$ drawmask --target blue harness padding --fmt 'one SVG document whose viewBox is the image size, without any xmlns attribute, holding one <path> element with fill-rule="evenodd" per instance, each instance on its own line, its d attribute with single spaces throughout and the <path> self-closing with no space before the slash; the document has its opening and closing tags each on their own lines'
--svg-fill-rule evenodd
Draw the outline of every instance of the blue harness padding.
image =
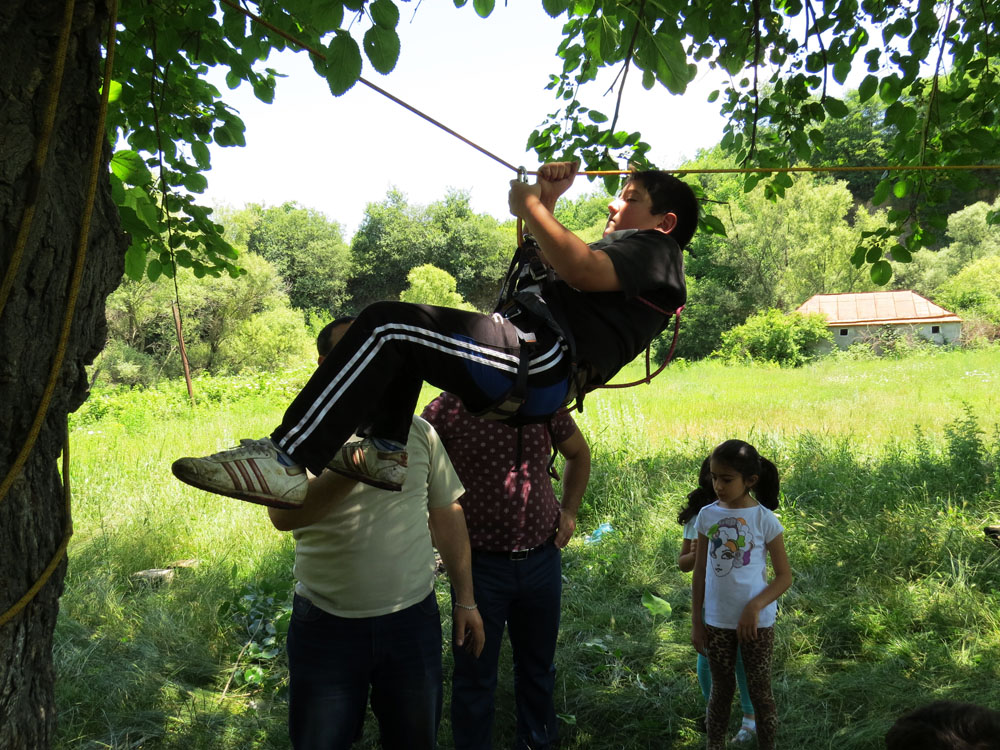
<svg viewBox="0 0 1000 750">
<path fill-rule="evenodd" d="M 569 327 L 559 321 L 542 296 L 543 285 L 554 280 L 554 273 L 539 259 L 537 243 L 528 235 L 515 252 L 502 285 L 495 311 L 517 326 L 521 340 L 518 369 L 510 387 L 485 409 L 475 412 L 475 416 L 490 420 L 500 421 L 512 426 L 545 422 L 562 406 L 577 398 L 579 404 L 582 393 L 575 386 L 577 369 L 575 344 Z M 533 337 L 523 336 L 524 332 L 532 334 L 544 330 L 550 331 L 570 362 L 569 375 L 565 381 L 540 388 L 528 388 L 528 376 L 529 364 L 538 347 Z"/>
</svg>

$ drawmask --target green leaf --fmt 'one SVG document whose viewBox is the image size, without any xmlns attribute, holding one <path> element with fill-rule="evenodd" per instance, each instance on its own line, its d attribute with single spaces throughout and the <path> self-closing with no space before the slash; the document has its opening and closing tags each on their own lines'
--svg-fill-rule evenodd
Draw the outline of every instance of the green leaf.
<svg viewBox="0 0 1000 750">
<path fill-rule="evenodd" d="M 883 178 L 878 184 L 875 189 L 873 197 L 873 203 L 876 205 L 880 205 L 886 202 L 892 184 L 890 178 Z"/>
<path fill-rule="evenodd" d="M 362 66 L 362 60 L 360 50 L 354 39 L 348 33 L 338 31 L 331 41 L 326 54 L 326 76 L 329 88 L 335 96 L 339 96 L 347 92 L 357 81 L 360 77 Z"/>
<path fill-rule="evenodd" d="M 717 217 L 710 214 L 703 214 L 700 219 L 699 223 L 702 230 L 712 234 L 723 236 L 727 236 L 727 234 L 723 222 Z"/>
<path fill-rule="evenodd" d="M 473 0 L 474 11 L 482 18 L 487 18 L 492 12 L 495 6 L 495 0 Z"/>
<path fill-rule="evenodd" d="M 162 273 L 162 265 L 159 259 L 154 258 L 149 263 L 146 269 L 146 275 L 149 280 L 154 282 L 159 278 Z"/>
<path fill-rule="evenodd" d="M 207 179 L 201 173 L 195 172 L 185 176 L 182 180 L 181 183 L 185 188 L 194 193 L 200 193 L 204 192 L 208 184 Z"/>
<path fill-rule="evenodd" d="M 553 18 L 557 17 L 567 10 L 572 0 L 542 0 L 542 4 L 543 8 L 548 15 Z"/>
<path fill-rule="evenodd" d="M 849 110 L 846 104 L 841 100 L 831 96 L 823 97 L 822 103 L 824 108 L 829 115 L 834 118 L 841 118 L 845 117 L 849 114 Z"/>
<path fill-rule="evenodd" d="M 901 199 L 906 197 L 911 192 L 912 184 L 908 178 L 903 178 L 898 180 L 893 187 L 893 192 L 896 197 Z"/>
<path fill-rule="evenodd" d="M 843 85 L 845 82 L 851 70 L 851 60 L 841 60 L 834 64 L 833 69 L 833 76 L 837 83 Z"/>
<path fill-rule="evenodd" d="M 109 178 L 111 189 L 112 200 L 116 205 L 120 206 L 124 203 L 125 197 L 125 189 L 123 183 L 117 176 L 112 173 Z"/>
<path fill-rule="evenodd" d="M 595 123 L 603 123 L 608 121 L 608 117 L 602 113 L 595 110 L 589 110 L 588 116 L 591 121 Z"/>
<path fill-rule="evenodd" d="M 309 4 L 309 19 L 312 25 L 322 34 L 328 33 L 340 28 L 343 22 L 344 11 L 342 3 L 336 0 L 315 0 Z"/>
<path fill-rule="evenodd" d="M 878 89 L 878 79 L 869 73 L 862 81 L 858 89 L 859 102 L 863 103 L 867 101 L 875 94 Z"/>
<path fill-rule="evenodd" d="M 375 2 L 369 5 L 369 10 L 375 23 L 380 26 L 388 28 L 395 29 L 398 24 L 400 15 L 397 6 L 390 0 L 375 0 Z"/>
<path fill-rule="evenodd" d="M 159 211 L 148 194 L 140 188 L 133 187 L 126 190 L 125 198 L 123 204 L 133 209 L 136 215 L 153 234 L 158 235 L 160 231 Z"/>
<path fill-rule="evenodd" d="M 146 255 L 145 248 L 140 244 L 133 242 L 126 252 L 125 257 L 125 272 L 128 277 L 135 281 L 141 280 L 146 266 Z"/>
<path fill-rule="evenodd" d="M 152 180 L 152 174 L 139 154 L 130 150 L 122 150 L 116 152 L 111 159 L 110 166 L 112 171 L 122 182 L 132 185 L 148 185 Z"/>
<path fill-rule="evenodd" d="M 667 601 L 649 592 L 644 592 L 641 601 L 642 605 L 648 609 L 654 616 L 658 615 L 669 619 L 672 613 L 672 607 Z"/>
<path fill-rule="evenodd" d="M 195 141 L 191 143 L 192 155 L 195 159 L 199 167 L 206 169 L 210 167 L 210 152 L 208 147 L 203 141 Z"/>
<path fill-rule="evenodd" d="M 860 269 L 864 263 L 867 250 L 864 244 L 858 244 L 855 248 L 850 260 L 851 264 L 856 268 Z"/>
<path fill-rule="evenodd" d="M 912 261 L 912 253 L 900 244 L 896 244 L 892 247 L 890 252 L 893 260 L 903 263 L 908 263 Z"/>
<path fill-rule="evenodd" d="M 109 103 L 115 102 L 120 98 L 122 91 L 122 83 L 111 79 L 109 87 L 108 99 Z M 99 89 L 99 93 L 103 95 L 103 86 Z"/>
<path fill-rule="evenodd" d="M 880 99 L 888 106 L 897 101 L 901 93 L 902 85 L 901 81 L 895 76 L 888 76 L 880 81 L 878 90 Z"/>
<path fill-rule="evenodd" d="M 892 276 L 892 268 L 889 262 L 883 259 L 878 261 L 872 265 L 870 272 L 871 279 L 876 285 L 883 286 L 891 280 Z"/>
<path fill-rule="evenodd" d="M 365 34 L 363 42 L 366 55 L 376 70 L 383 75 L 390 73 L 394 68 L 399 57 L 400 49 L 400 40 L 395 30 L 373 25 Z"/>
</svg>

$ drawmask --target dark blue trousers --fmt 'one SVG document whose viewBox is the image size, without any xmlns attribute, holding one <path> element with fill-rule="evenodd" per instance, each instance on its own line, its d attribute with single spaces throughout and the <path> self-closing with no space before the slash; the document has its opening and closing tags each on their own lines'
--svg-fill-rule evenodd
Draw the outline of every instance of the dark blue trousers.
<svg viewBox="0 0 1000 750">
<path fill-rule="evenodd" d="M 451 715 L 455 750 L 490 750 L 498 660 L 504 629 L 506 624 L 513 652 L 516 717 L 516 749 L 542 750 L 553 746 L 559 736 L 553 698 L 555 679 L 554 655 L 559 627 L 561 592 L 561 553 L 551 541 L 540 550 L 521 560 L 512 560 L 503 554 L 472 551 L 472 569 L 476 601 L 485 626 L 486 642 L 483 653 L 477 660 L 461 649 L 453 647 L 454 661 Z"/>
<path fill-rule="evenodd" d="M 442 708 L 441 626 L 437 602 L 433 592 L 421 602 L 398 612 L 370 618 L 341 618 L 321 610 L 304 597 L 296 595 L 287 640 L 290 679 L 289 698 L 289 733 L 295 750 L 347 750 L 360 734 L 371 689 L 371 706 L 378 721 L 382 746 L 387 750 L 432 750 L 435 746 Z"/>
</svg>

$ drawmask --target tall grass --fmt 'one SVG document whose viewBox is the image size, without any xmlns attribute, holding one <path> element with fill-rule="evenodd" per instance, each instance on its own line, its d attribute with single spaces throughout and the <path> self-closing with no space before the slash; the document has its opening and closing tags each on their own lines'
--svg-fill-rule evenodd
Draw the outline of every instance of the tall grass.
<svg viewBox="0 0 1000 750">
<path fill-rule="evenodd" d="M 722 367 L 708 363 L 670 368 L 649 387 L 592 393 L 578 421 L 593 446 L 594 470 L 579 520 L 580 536 L 606 520 L 616 529 L 593 546 L 576 539 L 564 553 L 564 595 L 557 665 L 557 703 L 566 748 L 698 748 L 705 742 L 695 726 L 704 708 L 694 674 L 694 653 L 689 643 L 689 577 L 675 568 L 681 538 L 675 515 L 705 453 L 723 437 L 747 438 L 776 462 L 783 475 L 782 519 L 796 583 L 780 602 L 774 675 L 782 747 L 876 748 L 895 715 L 940 696 L 1000 707 L 1000 550 L 986 543 L 980 526 L 1000 519 L 1000 444 L 996 428 L 998 353 L 957 352 L 896 361 L 824 363 L 793 371 Z M 205 402 L 192 410 L 180 389 L 105 396 L 78 417 L 72 436 L 76 531 L 56 635 L 61 748 L 286 748 L 282 636 L 291 584 L 292 540 L 271 529 L 261 508 L 201 493 L 174 481 L 167 468 L 174 457 L 209 452 L 269 431 L 300 374 L 212 382 Z M 507 649 L 497 695 L 496 747 L 512 744 L 514 711 Z M 133 573 L 191 559 L 168 584 L 149 586 Z M 647 591 L 671 603 L 672 617 L 654 616 L 640 604 Z M 440 746 L 452 747 L 446 711 Z M 368 722 L 363 746 L 377 745 L 372 722 Z M 439 582 L 439 598 L 447 602 L 446 582 Z"/>
</svg>

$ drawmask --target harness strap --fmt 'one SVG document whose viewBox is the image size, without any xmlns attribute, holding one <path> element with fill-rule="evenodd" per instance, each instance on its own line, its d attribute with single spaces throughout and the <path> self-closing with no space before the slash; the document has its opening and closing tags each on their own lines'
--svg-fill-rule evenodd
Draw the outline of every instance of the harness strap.
<svg viewBox="0 0 1000 750">
<path fill-rule="evenodd" d="M 519 352 L 518 367 L 512 387 L 496 402 L 478 412 L 472 412 L 475 416 L 492 421 L 505 421 L 514 419 L 527 398 L 527 385 L 529 365 L 533 347 L 526 341 L 522 340 Z"/>
<path fill-rule="evenodd" d="M 650 373 L 650 345 L 646 349 L 646 377 L 642 379 L 627 383 L 615 384 L 601 384 L 593 389 L 602 388 L 608 389 L 632 387 L 637 385 L 650 383 L 652 379 L 662 372 L 672 359 L 675 351 L 678 340 L 681 316 L 684 306 L 681 306 L 673 313 L 675 320 L 674 332 L 669 350 L 665 359 L 655 372 Z M 655 305 L 642 298 L 638 298 L 655 309 L 660 310 Z"/>
</svg>

